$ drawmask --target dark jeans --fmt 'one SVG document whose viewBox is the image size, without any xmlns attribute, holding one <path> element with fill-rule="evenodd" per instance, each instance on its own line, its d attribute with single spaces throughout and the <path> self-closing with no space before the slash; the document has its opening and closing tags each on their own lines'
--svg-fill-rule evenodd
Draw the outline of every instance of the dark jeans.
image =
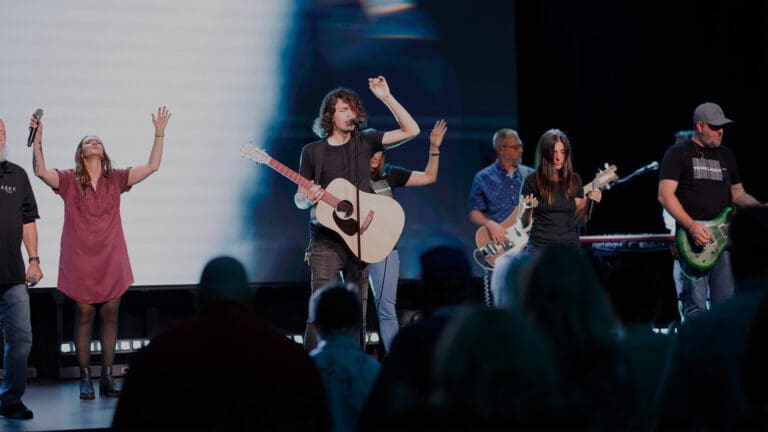
<svg viewBox="0 0 768 432">
<path fill-rule="evenodd" d="M 32 345 L 32 337 L 29 295 L 25 283 L 16 285 L 0 287 L 0 323 L 5 339 L 5 349 L 3 362 L 4 368 L 4 376 L 0 390 L 0 406 L 6 406 L 21 402 L 26 386 L 27 361 Z"/>
<path fill-rule="evenodd" d="M 355 282 L 360 289 L 361 298 L 367 298 L 368 282 L 368 264 L 360 262 L 352 253 L 341 240 L 315 236 L 310 240 L 309 253 L 309 262 L 311 270 L 311 289 L 312 293 L 329 282 L 342 278 L 347 282 Z M 304 340 L 304 346 L 307 351 L 313 350 L 317 344 L 317 335 L 307 321 Z M 363 302 L 362 307 L 365 308 L 367 302 Z M 361 339 L 364 334 L 361 330 Z"/>
<path fill-rule="evenodd" d="M 680 272 L 673 274 L 681 288 L 680 297 L 684 314 L 688 316 L 707 309 L 707 302 L 713 305 L 726 300 L 733 295 L 735 283 L 732 276 L 729 251 L 725 251 L 712 268 L 706 271 L 698 271 L 683 260 L 678 260 L 680 267 Z"/>
</svg>

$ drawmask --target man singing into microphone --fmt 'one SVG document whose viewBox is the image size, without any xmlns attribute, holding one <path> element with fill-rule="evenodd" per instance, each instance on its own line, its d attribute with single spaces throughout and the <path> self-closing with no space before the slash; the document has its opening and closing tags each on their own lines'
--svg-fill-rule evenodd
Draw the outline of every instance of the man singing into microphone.
<svg viewBox="0 0 768 432">
<path fill-rule="evenodd" d="M 35 198 L 27 175 L 23 168 L 6 160 L 6 134 L 4 121 L 0 118 L 0 323 L 5 341 L 5 350 L 3 366 L 4 375 L 0 391 L 0 415 L 14 419 L 31 419 L 34 413 L 23 404 L 21 399 L 25 391 L 27 370 L 27 361 L 32 343 L 32 334 L 29 296 L 26 283 L 33 285 L 40 281 L 42 277 L 37 250 L 37 232 L 35 220 L 39 218 Z M 20 246 L 23 241 L 30 261 L 26 273 Z"/>
<path fill-rule="evenodd" d="M 325 188 L 334 179 L 343 177 L 363 192 L 371 192 L 370 159 L 377 152 L 400 144 L 418 135 L 420 131 L 416 122 L 403 106 L 393 96 L 384 77 L 368 78 L 370 91 L 389 108 L 399 125 L 399 129 L 383 132 L 372 129 L 362 130 L 368 118 L 360 98 L 353 90 L 340 87 L 330 91 L 324 98 L 320 106 L 319 113 L 313 124 L 313 131 L 321 139 L 308 144 L 302 149 L 299 172 L 304 177 L 313 181 L 313 186 L 309 189 L 299 188 L 294 198 L 297 208 L 304 209 L 312 207 L 309 220 L 310 242 L 307 252 L 307 257 L 311 270 L 311 288 L 313 292 L 335 278 L 342 272 L 346 281 L 355 283 L 362 289 L 368 288 L 368 268 L 366 263 L 359 262 L 356 257 L 346 246 L 339 235 L 319 224 L 315 216 L 315 206 L 322 195 L 321 187 Z M 307 324 L 304 341 L 307 351 L 314 349 L 317 342 L 317 335 Z"/>
</svg>

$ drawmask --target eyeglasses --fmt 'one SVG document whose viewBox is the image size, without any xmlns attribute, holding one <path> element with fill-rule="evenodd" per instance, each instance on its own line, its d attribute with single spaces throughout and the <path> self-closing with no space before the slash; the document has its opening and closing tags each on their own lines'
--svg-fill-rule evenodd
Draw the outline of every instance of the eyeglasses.
<svg viewBox="0 0 768 432">
<path fill-rule="evenodd" d="M 502 145 L 501 147 L 504 149 L 510 149 L 519 150 L 523 148 L 523 145 L 521 144 L 517 144 L 515 145 Z"/>
<path fill-rule="evenodd" d="M 709 124 L 707 123 L 708 128 L 712 130 L 713 131 L 718 131 L 722 129 L 724 125 L 715 125 Z"/>
</svg>

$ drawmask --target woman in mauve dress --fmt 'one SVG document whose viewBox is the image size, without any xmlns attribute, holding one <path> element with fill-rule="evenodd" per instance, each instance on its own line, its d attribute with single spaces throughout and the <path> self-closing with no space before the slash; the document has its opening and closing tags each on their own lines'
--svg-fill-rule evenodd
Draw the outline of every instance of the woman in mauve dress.
<svg viewBox="0 0 768 432">
<path fill-rule="evenodd" d="M 85 136 L 78 144 L 75 155 L 76 169 L 62 170 L 46 168 L 42 150 L 42 122 L 33 116 L 31 126 L 38 128 L 34 143 L 33 160 L 34 173 L 63 198 L 65 207 L 57 288 L 75 302 L 75 344 L 80 372 L 80 399 L 95 399 L 95 394 L 91 382 L 90 359 L 90 344 L 94 319 L 98 310 L 100 320 L 101 368 L 99 392 L 102 396 L 117 397 L 121 390 L 113 378 L 111 368 L 114 360 L 120 299 L 134 281 L 124 236 L 120 213 L 120 195 L 159 169 L 162 154 L 165 129 L 171 114 L 164 105 L 151 115 L 156 130 L 148 164 L 119 170 L 114 168 L 101 140 L 95 135 Z"/>
</svg>

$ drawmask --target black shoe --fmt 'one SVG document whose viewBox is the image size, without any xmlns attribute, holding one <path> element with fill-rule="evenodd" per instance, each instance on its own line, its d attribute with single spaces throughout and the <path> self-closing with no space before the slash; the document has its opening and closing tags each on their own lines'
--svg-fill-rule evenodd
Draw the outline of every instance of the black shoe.
<svg viewBox="0 0 768 432">
<path fill-rule="evenodd" d="M 99 388 L 99 392 L 100 396 L 113 397 L 119 397 L 121 394 L 121 386 L 118 385 L 111 374 L 111 372 L 107 372 L 102 374 L 100 378 Z"/>
<path fill-rule="evenodd" d="M 33 412 L 29 409 L 22 403 L 18 402 L 7 406 L 0 407 L 0 415 L 13 419 L 22 419 L 24 420 L 33 418 Z"/>
<path fill-rule="evenodd" d="M 79 385 L 80 391 L 80 399 L 91 400 L 95 398 L 95 395 L 91 381 L 90 372 L 90 367 L 80 368 L 80 381 Z"/>
</svg>

